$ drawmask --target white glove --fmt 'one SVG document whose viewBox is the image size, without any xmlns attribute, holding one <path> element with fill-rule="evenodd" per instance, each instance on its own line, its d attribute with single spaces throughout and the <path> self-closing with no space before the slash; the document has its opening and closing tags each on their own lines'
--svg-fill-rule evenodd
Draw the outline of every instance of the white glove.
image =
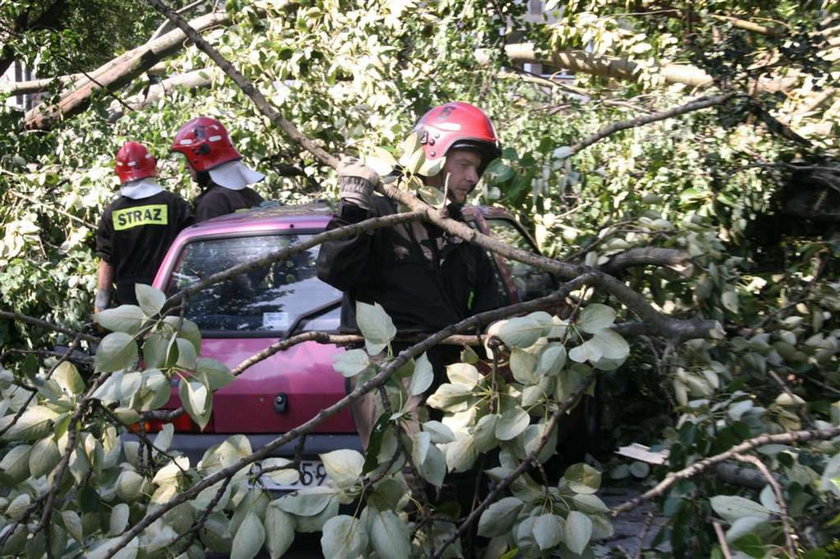
<svg viewBox="0 0 840 559">
<path fill-rule="evenodd" d="M 375 171 L 356 158 L 345 156 L 340 162 L 337 170 L 339 178 L 340 198 L 344 201 L 368 210 L 371 209 L 371 197 L 374 189 L 381 179 Z"/>
</svg>

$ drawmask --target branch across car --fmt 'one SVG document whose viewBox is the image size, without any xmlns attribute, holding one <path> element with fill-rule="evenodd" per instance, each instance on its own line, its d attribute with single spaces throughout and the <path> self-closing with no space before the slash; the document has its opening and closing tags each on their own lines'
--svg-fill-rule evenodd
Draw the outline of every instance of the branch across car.
<svg viewBox="0 0 840 559">
<path fill-rule="evenodd" d="M 277 341 L 305 331 L 338 332 L 342 293 L 316 278 L 317 246 L 280 261 L 250 270 L 194 294 L 186 302 L 185 317 L 195 322 L 202 332 L 202 355 L 225 363 L 231 369 Z M 344 349 L 335 345 L 307 341 L 293 346 L 247 368 L 233 382 L 215 393 L 212 417 L 203 432 L 185 413 L 175 420 L 171 449 L 185 453 L 195 465 L 207 450 L 235 434 L 247 435 L 254 450 L 310 419 L 345 395 L 345 379 L 333 369 L 333 357 Z M 153 286 L 170 295 L 231 267 L 246 263 L 307 240 L 324 230 L 333 210 L 321 203 L 308 205 L 260 208 L 215 218 L 185 229 L 171 246 L 156 275 Z M 317 454 L 341 448 L 362 449 L 348 408 L 320 424 L 305 440 L 300 480 L 294 485 L 274 488 L 287 489 L 322 484 L 326 479 Z M 534 267 L 493 255 L 500 290 L 511 304 L 546 295 L 557 288 L 555 277 Z M 519 248 L 536 251 L 536 246 L 523 228 L 504 210 L 490 207 L 469 207 L 465 213 L 470 223 L 480 231 Z M 296 442 L 277 448 L 272 455 L 293 458 Z M 145 422 L 144 431 L 154 432 L 163 426 L 158 422 Z M 173 409 L 181 405 L 175 394 L 165 408 Z"/>
</svg>

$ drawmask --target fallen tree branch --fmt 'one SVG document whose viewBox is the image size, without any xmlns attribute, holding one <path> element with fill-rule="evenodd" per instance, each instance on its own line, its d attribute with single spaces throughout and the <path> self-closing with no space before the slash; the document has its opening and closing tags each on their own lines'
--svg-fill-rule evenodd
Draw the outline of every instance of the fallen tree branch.
<svg viewBox="0 0 840 559">
<path fill-rule="evenodd" d="M 24 119 L 24 126 L 28 129 L 47 129 L 59 120 L 83 111 L 89 104 L 91 97 L 96 91 L 103 90 L 113 92 L 155 65 L 158 61 L 183 48 L 185 35 L 181 30 L 174 30 L 159 38 L 129 51 L 107 63 L 90 73 L 90 78 L 86 76 L 76 81 L 55 105 L 40 105 L 27 112 Z M 195 29 L 204 30 L 228 22 L 230 17 L 223 13 L 211 13 L 195 19 L 192 23 Z"/>
<path fill-rule="evenodd" d="M 670 473 L 655 487 L 639 496 L 612 509 L 613 516 L 633 509 L 644 501 L 661 496 L 670 486 L 682 479 L 688 479 L 706 470 L 711 466 L 767 444 L 786 444 L 816 440 L 825 440 L 840 436 L 840 426 L 831 428 L 812 430 L 803 430 L 780 434 L 764 434 L 745 441 L 722 453 L 709 457 L 679 471 Z"/>
<path fill-rule="evenodd" d="M 691 256 L 684 251 L 676 249 L 648 247 L 638 247 L 626 251 L 613 257 L 606 263 L 598 268 L 600 270 L 613 275 L 627 268 L 642 265 L 654 265 L 671 267 L 683 265 L 690 265 L 691 260 Z"/>
<path fill-rule="evenodd" d="M 637 127 L 663 120 L 691 112 L 723 104 L 736 97 L 734 93 L 712 96 L 695 99 L 683 105 L 659 112 L 624 121 L 614 123 L 587 137 L 570 147 L 567 157 L 570 157 L 589 146 L 619 131 Z"/>
<path fill-rule="evenodd" d="M 25 322 L 39 327 L 65 334 L 72 337 L 78 336 L 81 340 L 91 342 L 100 342 L 100 337 L 76 332 L 67 328 L 39 319 L 31 317 L 18 313 L 0 310 L 0 318 L 7 318 L 12 320 Z"/>
<path fill-rule="evenodd" d="M 145 93 L 134 95 L 125 100 L 125 104 L 132 110 L 139 110 L 157 103 L 169 92 L 177 88 L 193 89 L 210 87 L 214 81 L 218 81 L 222 75 L 221 71 L 215 68 L 194 70 L 183 74 L 176 75 L 151 85 Z M 108 117 L 111 121 L 117 120 L 125 114 L 124 107 L 118 103 L 113 103 L 109 108 Z"/>
<path fill-rule="evenodd" d="M 534 43 L 514 43 L 505 46 L 505 52 L 512 63 L 525 63 L 548 64 L 576 72 L 636 82 L 639 81 L 640 67 L 630 60 L 576 50 L 559 51 L 551 53 L 546 57 L 538 56 Z M 713 78 L 703 70 L 693 66 L 677 64 L 661 64 L 656 69 L 665 83 L 682 84 L 697 88 L 705 88 L 713 85 Z M 787 90 L 797 82 L 796 78 L 763 78 L 758 82 L 757 91 L 768 92 L 775 92 Z"/>
<path fill-rule="evenodd" d="M 782 522 L 785 539 L 785 547 L 787 552 L 790 557 L 797 557 L 796 549 L 794 542 L 796 535 L 790 523 L 790 518 L 780 485 L 763 461 L 752 455 L 739 455 L 737 454 L 733 457 L 737 460 L 752 464 L 761 472 L 772 490 L 779 510 L 779 516 Z"/>
</svg>

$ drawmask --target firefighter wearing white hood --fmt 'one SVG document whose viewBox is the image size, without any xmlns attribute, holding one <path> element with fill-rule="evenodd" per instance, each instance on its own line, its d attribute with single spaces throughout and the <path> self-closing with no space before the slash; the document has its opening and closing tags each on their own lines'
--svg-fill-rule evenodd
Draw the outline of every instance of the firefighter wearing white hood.
<svg viewBox="0 0 840 559">
<path fill-rule="evenodd" d="M 190 174 L 203 190 L 194 202 L 196 222 L 200 222 L 217 216 L 260 205 L 264 199 L 249 186 L 263 180 L 265 176 L 242 163 L 242 156 L 233 146 L 227 131 L 218 120 L 208 117 L 198 117 L 189 121 L 180 128 L 170 149 L 184 154 L 187 158 Z"/>
</svg>

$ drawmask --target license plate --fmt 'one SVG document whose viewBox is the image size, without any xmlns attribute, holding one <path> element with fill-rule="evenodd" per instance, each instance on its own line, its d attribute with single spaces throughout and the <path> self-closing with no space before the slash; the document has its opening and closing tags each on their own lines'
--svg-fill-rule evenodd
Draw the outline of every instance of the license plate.
<svg viewBox="0 0 840 559">
<path fill-rule="evenodd" d="M 261 483 L 266 489 L 278 491 L 292 491 L 304 488 L 323 485 L 327 479 L 326 469 L 321 461 L 307 460 L 301 460 L 299 467 L 300 476 L 297 482 L 289 484 L 279 484 L 271 480 L 266 476 L 262 476 Z"/>
</svg>

